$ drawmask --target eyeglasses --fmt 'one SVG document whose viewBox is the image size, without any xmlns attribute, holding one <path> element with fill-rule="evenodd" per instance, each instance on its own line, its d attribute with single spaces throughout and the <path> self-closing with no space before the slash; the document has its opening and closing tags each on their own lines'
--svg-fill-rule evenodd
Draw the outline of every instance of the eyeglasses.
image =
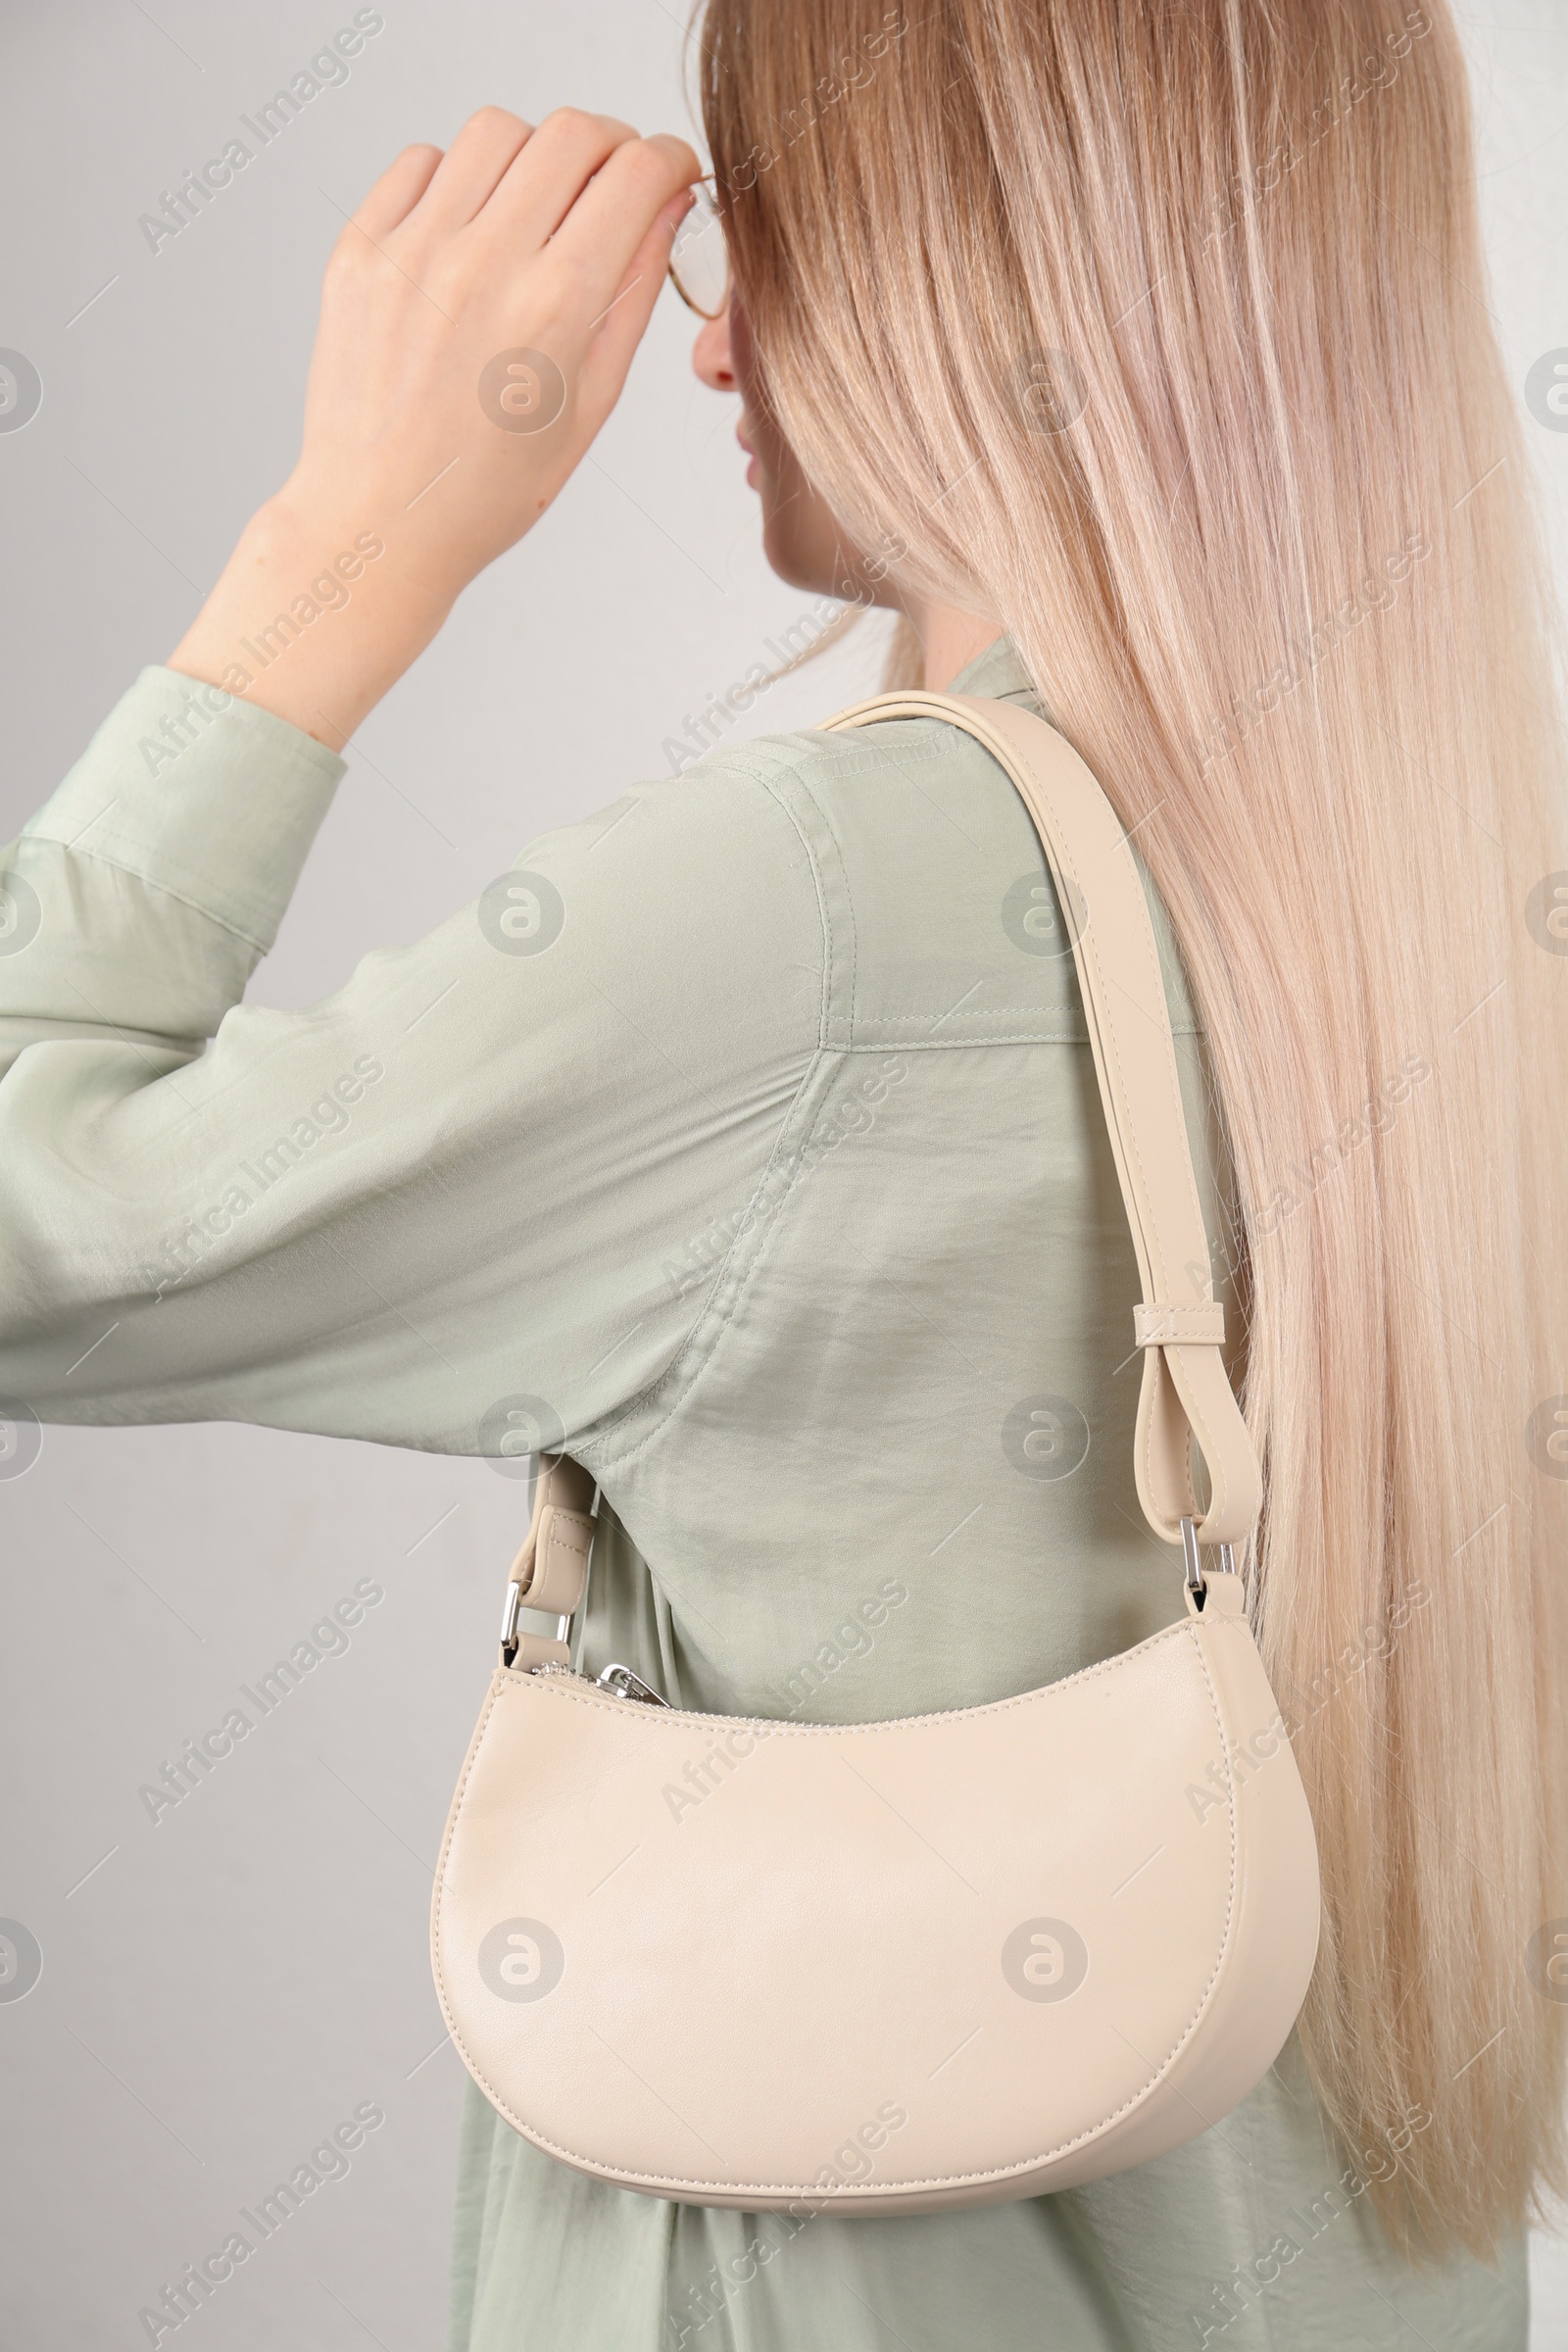
<svg viewBox="0 0 1568 2352">
<path fill-rule="evenodd" d="M 713 174 L 693 183 L 694 203 L 677 229 L 671 248 L 668 274 L 683 302 L 701 318 L 710 320 L 720 318 L 728 307 L 730 288 L 729 261 Z"/>
</svg>

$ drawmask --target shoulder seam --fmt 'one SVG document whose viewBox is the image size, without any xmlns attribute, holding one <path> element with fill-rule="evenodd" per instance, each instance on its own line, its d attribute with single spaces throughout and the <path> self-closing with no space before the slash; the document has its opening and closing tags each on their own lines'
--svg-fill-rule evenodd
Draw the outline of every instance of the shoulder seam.
<svg viewBox="0 0 1568 2352">
<path fill-rule="evenodd" d="M 822 945 L 821 987 L 818 1021 L 817 1052 L 825 1047 L 833 1011 L 832 995 L 835 945 L 831 914 L 815 849 L 784 794 L 775 789 L 775 779 L 752 773 L 751 780 L 770 799 L 793 830 L 807 859 L 816 903 Z M 803 790 L 809 790 L 796 765 L 785 770 Z M 853 969 L 854 943 L 852 915 L 851 953 Z"/>
</svg>

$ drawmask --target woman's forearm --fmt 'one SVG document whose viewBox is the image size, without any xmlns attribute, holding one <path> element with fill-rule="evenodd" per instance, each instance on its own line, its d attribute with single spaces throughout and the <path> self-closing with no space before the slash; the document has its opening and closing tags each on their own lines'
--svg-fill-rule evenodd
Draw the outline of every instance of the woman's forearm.
<svg viewBox="0 0 1568 2352">
<path fill-rule="evenodd" d="M 168 660 L 168 667 L 244 697 L 337 751 L 439 630 L 453 602 L 407 515 L 392 518 L 396 501 L 382 496 L 337 512 L 316 501 L 296 506 L 287 489 L 254 515 L 196 621 Z"/>
</svg>

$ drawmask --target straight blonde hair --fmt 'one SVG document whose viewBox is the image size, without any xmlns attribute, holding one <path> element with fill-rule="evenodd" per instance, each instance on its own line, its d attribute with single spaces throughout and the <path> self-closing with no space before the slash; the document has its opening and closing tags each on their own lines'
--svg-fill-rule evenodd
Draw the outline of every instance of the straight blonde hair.
<svg viewBox="0 0 1568 2352">
<path fill-rule="evenodd" d="M 710 0 L 701 22 L 702 103 L 737 279 L 778 424 L 856 549 L 881 549 L 899 590 L 996 617 L 1140 847 L 1174 922 L 1204 1022 L 1240 1205 L 1229 1249 L 1248 1312 L 1244 1404 L 1266 1473 L 1250 1606 L 1311 1801 L 1324 1874 L 1322 1948 L 1299 2033 L 1322 2107 L 1359 2159 L 1388 2235 L 1413 2261 L 1462 2243 L 1484 2258 L 1564 2186 L 1565 1638 L 1568 1634 L 1568 1263 L 1561 1189 L 1568 1174 L 1568 844 L 1552 611 L 1519 423 L 1488 318 L 1464 58 L 1443 0 L 921 0 L 918 18 L 881 0 Z"/>
</svg>

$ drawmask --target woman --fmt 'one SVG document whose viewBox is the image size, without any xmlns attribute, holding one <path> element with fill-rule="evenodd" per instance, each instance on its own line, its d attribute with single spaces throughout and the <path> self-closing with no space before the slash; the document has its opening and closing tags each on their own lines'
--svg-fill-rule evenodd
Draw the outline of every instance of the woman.
<svg viewBox="0 0 1568 2352">
<path fill-rule="evenodd" d="M 1242 2107 L 1160 2161 L 1057 2196 L 894 2221 L 746 2215 L 639 2198 L 553 2164 L 468 2092 L 451 2344 L 782 2347 L 1525 2344 L 1524 2222 L 1562 2175 L 1560 2005 L 1544 1954 L 1563 1929 L 1564 1241 L 1546 1187 L 1563 1166 L 1562 746 L 1519 438 L 1484 314 L 1463 62 L 1443 6 L 939 0 L 917 22 L 876 0 L 710 0 L 702 45 L 705 117 L 734 285 L 696 344 L 702 380 L 739 397 L 769 561 L 799 586 L 900 608 L 914 679 L 1043 707 L 1102 780 L 1147 867 L 1237 1382 L 1268 1474 L 1252 1608 L 1315 1815 L 1325 1887 L 1321 1958 L 1298 2035 Z M 699 167 L 684 143 L 578 113 L 528 124 L 489 108 L 443 154 L 411 148 L 373 188 L 330 261 L 301 456 L 167 666 L 144 672 L 12 853 L 0 1217 L 13 1250 L 4 1385 L 55 1420 L 232 1418 L 466 1453 L 560 1446 L 593 1470 L 603 1494 L 586 1642 L 690 1708 L 844 1722 L 975 1703 L 1035 1687 L 1127 1646 L 1180 1614 L 1180 1560 L 1140 1532 L 1126 1354 L 1136 1274 L 1057 906 L 1023 807 L 987 754 L 936 720 L 740 742 L 530 848 L 477 903 L 300 1016 L 242 1007 L 359 721 L 566 481 L 618 394 Z M 1062 1443 L 1041 1458 L 1015 1433 L 1044 1404 Z"/>
</svg>

